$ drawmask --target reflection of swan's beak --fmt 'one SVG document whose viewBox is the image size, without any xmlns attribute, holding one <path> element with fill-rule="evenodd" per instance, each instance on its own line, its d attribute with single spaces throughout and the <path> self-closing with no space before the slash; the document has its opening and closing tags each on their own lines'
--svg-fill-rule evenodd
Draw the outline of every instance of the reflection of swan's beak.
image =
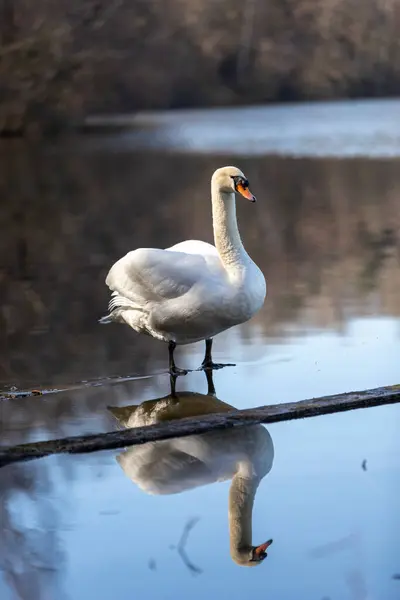
<svg viewBox="0 0 400 600">
<path fill-rule="evenodd" d="M 266 551 L 269 546 L 274 542 L 271 538 L 270 540 L 269 540 L 263 544 L 254 548 L 253 555 L 253 560 L 257 561 L 261 561 L 265 559 L 268 556 Z"/>
<path fill-rule="evenodd" d="M 236 190 L 245 198 L 252 202 L 256 202 L 256 197 L 251 193 L 250 189 L 246 187 L 246 188 L 241 184 L 240 183 L 236 186 Z"/>
</svg>

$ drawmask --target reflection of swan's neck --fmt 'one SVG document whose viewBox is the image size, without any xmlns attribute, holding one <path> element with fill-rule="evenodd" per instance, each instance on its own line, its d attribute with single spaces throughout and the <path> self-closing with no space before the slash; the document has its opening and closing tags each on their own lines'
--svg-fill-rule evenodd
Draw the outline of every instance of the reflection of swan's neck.
<svg viewBox="0 0 400 600">
<path fill-rule="evenodd" d="M 236 474 L 232 481 L 229 494 L 229 517 L 230 539 L 230 548 L 232 559 L 236 562 L 240 564 L 248 563 L 251 558 L 252 548 L 252 514 L 255 495 L 260 481 L 259 477 L 244 477 L 240 474 Z"/>
<path fill-rule="evenodd" d="M 231 193 L 222 192 L 217 182 L 212 181 L 212 206 L 214 237 L 215 244 L 222 261 L 227 269 L 237 266 L 246 262 L 249 258 L 243 246 L 238 229 L 236 215 L 235 196 L 233 192 Z"/>
</svg>

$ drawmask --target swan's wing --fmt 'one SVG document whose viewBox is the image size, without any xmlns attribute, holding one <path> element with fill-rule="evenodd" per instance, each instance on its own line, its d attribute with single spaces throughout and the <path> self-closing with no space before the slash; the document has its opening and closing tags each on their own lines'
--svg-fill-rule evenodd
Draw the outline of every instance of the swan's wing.
<svg viewBox="0 0 400 600">
<path fill-rule="evenodd" d="M 194 240 L 189 240 L 173 245 L 165 250 L 172 251 L 183 252 L 188 254 L 192 254 L 206 256 L 210 256 L 218 258 L 220 260 L 218 252 L 215 246 L 211 244 L 202 241 Z"/>
<path fill-rule="evenodd" d="M 186 293 L 198 282 L 202 279 L 215 277 L 220 274 L 217 261 L 213 258 L 212 264 L 201 255 L 191 254 L 166 250 L 141 248 L 130 252 L 114 264 L 107 276 L 106 283 L 110 289 L 135 302 L 139 299 L 149 301 L 176 298 Z"/>
<path fill-rule="evenodd" d="M 189 453 L 175 448 L 169 444 L 165 445 L 159 442 L 145 444 L 138 452 L 138 447 L 132 448 L 117 456 L 117 460 L 126 475 L 144 491 L 151 494 L 173 494 L 211 483 L 217 480 L 213 470 L 206 464 Z"/>
</svg>

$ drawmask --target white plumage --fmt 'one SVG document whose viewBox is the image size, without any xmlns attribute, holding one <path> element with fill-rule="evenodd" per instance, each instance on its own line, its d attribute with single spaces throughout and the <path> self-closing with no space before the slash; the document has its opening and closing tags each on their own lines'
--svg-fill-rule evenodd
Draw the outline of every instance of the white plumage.
<svg viewBox="0 0 400 600">
<path fill-rule="evenodd" d="M 113 293 L 109 306 L 109 314 L 99 322 L 106 323 L 114 321 L 126 323 L 139 333 L 145 333 L 170 344 L 183 344 L 212 339 L 216 334 L 250 319 L 262 306 L 267 292 L 264 276 L 246 252 L 241 241 L 236 222 L 235 191 L 252 200 L 256 200 L 248 188 L 248 183 L 241 171 L 235 167 L 226 167 L 215 171 L 211 183 L 214 237 L 215 246 L 201 241 L 191 240 L 179 243 L 167 249 L 141 248 L 130 252 L 115 263 L 107 275 L 106 283 Z"/>
</svg>

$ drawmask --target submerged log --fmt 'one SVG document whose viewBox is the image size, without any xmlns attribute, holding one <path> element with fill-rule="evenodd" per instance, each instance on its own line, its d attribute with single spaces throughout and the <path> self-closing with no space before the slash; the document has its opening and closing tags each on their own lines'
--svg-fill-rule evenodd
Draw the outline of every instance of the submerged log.
<svg viewBox="0 0 400 600">
<path fill-rule="evenodd" d="M 393 385 L 357 392 L 352 392 L 288 403 L 271 405 L 223 413 L 188 418 L 147 426 L 91 435 L 77 436 L 13 446 L 0 447 L 0 467 L 13 463 L 45 457 L 50 455 L 66 453 L 73 454 L 109 450 L 172 438 L 204 433 L 213 430 L 220 430 L 264 423 L 273 423 L 311 417 L 364 408 L 373 407 L 400 402 L 400 385 Z"/>
</svg>

